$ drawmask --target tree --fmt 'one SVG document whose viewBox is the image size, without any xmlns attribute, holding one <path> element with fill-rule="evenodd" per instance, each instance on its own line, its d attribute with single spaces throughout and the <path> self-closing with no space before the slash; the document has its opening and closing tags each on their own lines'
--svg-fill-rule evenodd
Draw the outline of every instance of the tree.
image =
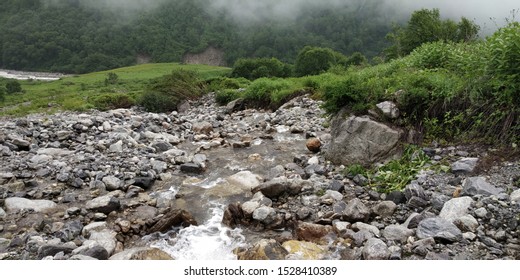
<svg viewBox="0 0 520 280">
<path fill-rule="evenodd" d="M 347 64 L 347 58 L 343 55 L 329 48 L 323 48 L 307 46 L 300 51 L 296 59 L 295 68 L 295 73 L 297 76 L 316 75 L 326 71 L 335 65 L 340 64 Z"/>
<path fill-rule="evenodd" d="M 11 80 L 7 82 L 5 86 L 7 93 L 11 94 L 14 93 L 21 92 L 22 90 L 21 85 L 18 81 L 14 80 Z"/>
<path fill-rule="evenodd" d="M 406 27 L 398 26 L 394 26 L 394 30 L 387 35 L 387 40 L 392 41 L 392 46 L 384 50 L 389 58 L 394 58 L 406 55 L 410 53 L 416 48 L 425 43 L 438 41 L 461 42 L 465 42 L 477 39 L 479 27 L 473 22 L 463 17 L 458 24 L 452 20 L 441 20 L 439 9 L 422 9 L 414 12 L 413 13 Z"/>
</svg>

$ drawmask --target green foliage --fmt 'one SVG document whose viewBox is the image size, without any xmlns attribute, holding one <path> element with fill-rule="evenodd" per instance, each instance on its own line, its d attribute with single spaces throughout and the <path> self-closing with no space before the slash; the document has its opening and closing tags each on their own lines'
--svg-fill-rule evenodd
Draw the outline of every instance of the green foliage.
<svg viewBox="0 0 520 280">
<path fill-rule="evenodd" d="M 16 80 L 9 80 L 5 85 L 6 92 L 9 94 L 21 92 L 22 90 L 21 84 Z"/>
<path fill-rule="evenodd" d="M 0 102 L 3 102 L 5 99 L 5 92 L 4 88 L 1 88 L 0 86 Z"/>
<path fill-rule="evenodd" d="M 176 110 L 178 105 L 185 100 L 192 100 L 201 96 L 204 92 L 204 85 L 199 81 L 197 73 L 193 71 L 183 70 L 175 70 L 171 73 L 153 81 L 152 83 L 143 95 L 139 103 L 148 111 L 155 112 L 167 112 Z"/>
<path fill-rule="evenodd" d="M 235 89 L 226 89 L 224 90 L 218 91 L 215 96 L 215 98 L 216 102 L 220 105 L 225 105 L 232 101 L 241 97 L 242 95 L 241 91 L 239 91 Z"/>
<path fill-rule="evenodd" d="M 126 94 L 102 94 L 104 95 L 97 96 L 92 99 L 92 103 L 95 107 L 95 108 L 103 111 L 121 108 L 130 108 L 136 104 L 135 99 L 130 96 Z"/>
<path fill-rule="evenodd" d="M 402 191 L 412 180 L 416 179 L 417 174 L 422 170 L 427 169 L 430 165 L 430 159 L 422 150 L 414 146 L 409 146 L 405 148 L 401 159 L 391 161 L 384 165 L 376 168 L 370 172 L 367 172 L 367 176 L 369 180 L 369 185 L 378 191 L 388 193 L 394 191 Z"/>
<path fill-rule="evenodd" d="M 353 178 L 357 175 L 360 175 L 367 176 L 367 170 L 362 165 L 358 164 L 353 164 L 349 166 L 343 171 L 343 174 L 349 178 Z"/>
<path fill-rule="evenodd" d="M 283 63 L 279 60 L 275 58 L 257 58 L 249 59 L 243 58 L 236 61 L 233 67 L 233 70 L 231 74 L 232 77 L 242 77 L 251 80 L 253 80 L 264 77 L 287 77 L 291 75 L 291 71 L 290 66 Z"/>
<path fill-rule="evenodd" d="M 386 49 L 387 56 L 391 58 L 396 58 L 410 53 L 416 48 L 425 43 L 441 41 L 452 42 L 468 42 L 476 40 L 480 28 L 473 22 L 463 17 L 459 23 L 456 23 L 451 20 L 441 20 L 439 9 L 421 9 L 413 13 L 410 19 L 405 27 L 395 26 L 393 31 L 387 35 L 387 39 L 392 42 L 392 46 Z"/>
<path fill-rule="evenodd" d="M 104 81 L 105 85 L 105 86 L 117 84 L 119 78 L 117 74 L 113 72 L 109 72 L 106 77 Z"/>
<path fill-rule="evenodd" d="M 295 74 L 298 76 L 316 75 L 325 72 L 335 65 L 340 64 L 347 64 L 347 58 L 343 55 L 329 48 L 323 48 L 307 46 L 299 52 L 299 53 L 296 59 L 295 66 Z"/>
</svg>

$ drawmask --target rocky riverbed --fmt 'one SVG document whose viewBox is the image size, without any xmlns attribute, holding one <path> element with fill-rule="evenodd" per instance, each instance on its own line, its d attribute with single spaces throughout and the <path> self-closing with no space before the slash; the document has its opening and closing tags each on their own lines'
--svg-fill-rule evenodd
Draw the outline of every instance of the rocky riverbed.
<svg viewBox="0 0 520 280">
<path fill-rule="evenodd" d="M 516 259 L 520 258 L 520 163 L 518 159 L 496 160 L 489 149 L 462 147 L 424 147 L 433 163 L 445 164 L 450 170 L 444 174 L 425 170 L 401 192 L 381 194 L 364 186 L 365 178 L 343 176 L 344 166 L 331 164 L 325 157 L 333 137 L 317 101 L 304 96 L 296 98 L 274 112 L 248 109 L 243 110 L 235 103 L 222 107 L 217 106 L 211 94 L 170 114 L 156 114 L 124 109 L 105 112 L 65 113 L 1 119 L 0 125 L 0 259 L 203 259 Z"/>
</svg>

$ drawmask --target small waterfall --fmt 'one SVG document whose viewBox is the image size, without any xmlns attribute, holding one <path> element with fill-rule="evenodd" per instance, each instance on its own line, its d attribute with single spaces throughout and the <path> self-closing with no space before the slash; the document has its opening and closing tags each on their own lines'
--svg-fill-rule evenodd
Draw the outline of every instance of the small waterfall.
<svg viewBox="0 0 520 280">
<path fill-rule="evenodd" d="M 211 209 L 212 217 L 203 224 L 198 226 L 191 226 L 186 228 L 178 229 L 177 235 L 173 238 L 165 235 L 164 239 L 153 242 L 150 246 L 158 248 L 166 252 L 178 260 L 236 260 L 236 255 L 232 253 L 235 248 L 245 245 L 245 238 L 242 234 L 242 230 L 238 229 L 231 229 L 221 224 L 224 212 L 225 205 L 214 205 Z"/>
</svg>

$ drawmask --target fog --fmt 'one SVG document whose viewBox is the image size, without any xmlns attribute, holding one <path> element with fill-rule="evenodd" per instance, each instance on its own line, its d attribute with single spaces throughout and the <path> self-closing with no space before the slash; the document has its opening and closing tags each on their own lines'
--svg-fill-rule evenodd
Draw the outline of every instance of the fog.
<svg viewBox="0 0 520 280">
<path fill-rule="evenodd" d="M 478 23 L 485 33 L 495 30 L 499 26 L 504 26 L 506 17 L 511 19 L 513 10 L 520 11 L 520 2 L 517 0 L 498 0 L 494 1 L 484 0 L 380 0 L 380 12 L 384 13 L 390 10 L 395 11 L 405 19 L 408 19 L 411 13 L 416 10 L 423 8 L 439 8 L 442 16 L 445 18 L 451 18 L 457 20 L 463 16 Z M 212 0 L 210 6 L 211 9 L 228 11 L 236 20 L 249 22 L 271 18 L 290 19 L 296 17 L 303 7 L 333 7 L 350 5 L 357 9 L 361 9 L 366 5 L 375 0 L 323 0 L 325 1 L 302 0 Z"/>
</svg>

